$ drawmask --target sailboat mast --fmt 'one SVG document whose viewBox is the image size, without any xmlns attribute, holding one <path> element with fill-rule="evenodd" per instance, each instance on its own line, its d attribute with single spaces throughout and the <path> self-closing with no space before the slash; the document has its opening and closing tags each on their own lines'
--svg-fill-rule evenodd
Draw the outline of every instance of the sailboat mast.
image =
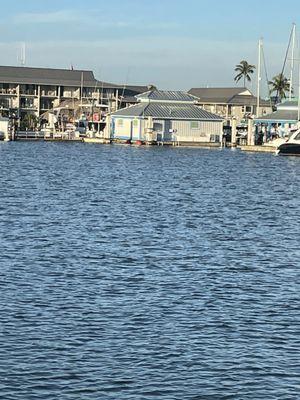
<svg viewBox="0 0 300 400">
<path fill-rule="evenodd" d="M 81 82 L 80 95 L 80 99 L 82 103 L 83 91 L 83 72 L 81 72 Z"/>
<path fill-rule="evenodd" d="M 299 61 L 299 65 L 298 69 L 299 67 L 298 77 L 299 75 L 298 80 L 298 113 L 297 118 L 299 123 L 300 119 L 300 59 Z"/>
<path fill-rule="evenodd" d="M 297 24 L 293 23 L 292 34 L 292 44 L 291 61 L 291 66 L 290 77 L 289 94 L 289 100 L 291 100 L 292 96 L 293 77 L 294 63 L 294 57 L 295 43 L 296 29 L 296 25 Z"/>
<path fill-rule="evenodd" d="M 258 56 L 257 75 L 257 102 L 256 111 L 256 115 L 257 119 L 259 117 L 260 99 L 260 90 L 261 72 L 261 52 L 262 44 L 262 40 L 260 37 L 258 44 Z"/>
</svg>

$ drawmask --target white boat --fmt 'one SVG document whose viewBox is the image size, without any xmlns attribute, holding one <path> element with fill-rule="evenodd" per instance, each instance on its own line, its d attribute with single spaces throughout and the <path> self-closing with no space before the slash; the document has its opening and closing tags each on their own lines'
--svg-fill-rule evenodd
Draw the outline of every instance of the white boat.
<svg viewBox="0 0 300 400">
<path fill-rule="evenodd" d="M 285 155 L 300 156 L 300 129 L 296 129 L 292 134 L 288 140 L 284 143 L 278 146 L 277 150 L 277 154 L 281 155 Z"/>
</svg>

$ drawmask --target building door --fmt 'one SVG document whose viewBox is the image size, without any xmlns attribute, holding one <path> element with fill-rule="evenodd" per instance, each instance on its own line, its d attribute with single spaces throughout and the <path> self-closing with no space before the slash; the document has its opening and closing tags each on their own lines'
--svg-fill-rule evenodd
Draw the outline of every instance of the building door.
<svg viewBox="0 0 300 400">
<path fill-rule="evenodd" d="M 153 125 L 153 131 L 155 132 L 157 139 L 157 141 L 162 141 L 163 139 L 164 128 L 163 123 L 159 122 L 154 122 Z"/>
<path fill-rule="evenodd" d="M 164 136 L 163 140 L 167 142 L 173 141 L 172 140 L 172 131 L 171 127 L 172 125 L 170 120 L 165 120 L 164 132 Z"/>
</svg>

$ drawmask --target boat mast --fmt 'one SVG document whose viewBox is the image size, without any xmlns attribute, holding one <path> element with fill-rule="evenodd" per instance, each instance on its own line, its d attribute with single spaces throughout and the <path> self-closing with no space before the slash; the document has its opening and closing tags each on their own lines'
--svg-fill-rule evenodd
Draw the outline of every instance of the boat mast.
<svg viewBox="0 0 300 400">
<path fill-rule="evenodd" d="M 261 50 L 263 42 L 262 38 L 260 38 L 258 44 L 258 56 L 257 75 L 257 102 L 256 111 L 256 115 L 257 119 L 259 117 L 260 99 L 260 90 L 261 72 Z"/>
<path fill-rule="evenodd" d="M 83 107 L 82 101 L 83 95 L 83 70 L 81 73 L 81 80 L 80 95 L 80 114 L 81 112 L 80 118 L 81 118 Z"/>
<path fill-rule="evenodd" d="M 300 59 L 298 60 L 299 62 L 299 67 L 298 65 L 299 70 L 298 75 L 299 76 L 298 79 L 298 113 L 297 118 L 299 123 L 300 119 Z"/>
<path fill-rule="evenodd" d="M 291 102 L 292 94 L 293 79 L 294 61 L 294 57 L 295 43 L 296 29 L 296 25 L 297 24 L 293 23 L 292 34 L 292 45 L 291 62 L 290 80 L 289 91 L 289 99 Z"/>
</svg>

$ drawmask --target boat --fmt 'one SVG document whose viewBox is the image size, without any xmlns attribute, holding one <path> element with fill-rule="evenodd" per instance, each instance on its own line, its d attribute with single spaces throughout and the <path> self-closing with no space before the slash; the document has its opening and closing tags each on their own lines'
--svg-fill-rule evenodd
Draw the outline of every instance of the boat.
<svg viewBox="0 0 300 400">
<path fill-rule="evenodd" d="M 300 156 L 300 129 L 298 129 L 293 132 L 292 133 L 289 139 L 284 143 L 278 146 L 277 150 L 277 154 L 282 155 Z"/>
</svg>

